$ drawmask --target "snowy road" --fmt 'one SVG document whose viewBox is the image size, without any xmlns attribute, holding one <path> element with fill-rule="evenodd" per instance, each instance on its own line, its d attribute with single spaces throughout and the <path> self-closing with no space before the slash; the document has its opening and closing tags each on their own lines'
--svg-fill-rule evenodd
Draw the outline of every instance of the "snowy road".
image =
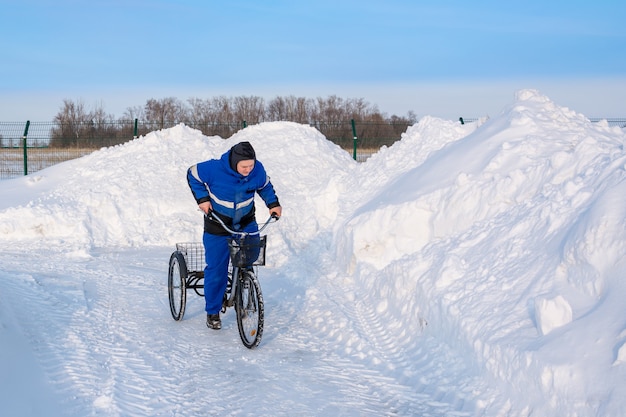
<svg viewBox="0 0 626 417">
<path fill-rule="evenodd" d="M 28 344 L 37 348 L 34 354 L 51 384 L 50 388 L 67 416 L 99 415 L 116 416 L 262 415 L 267 416 L 350 415 L 447 416 L 473 415 L 474 397 L 450 383 L 450 373 L 459 373 L 454 358 L 434 346 L 432 338 L 404 337 L 406 329 L 388 329 L 366 300 L 346 296 L 340 287 L 303 288 L 287 287 L 289 281 L 267 267 L 260 271 L 266 306 L 266 327 L 261 345 L 255 350 L 245 349 L 239 340 L 233 311 L 229 309 L 224 318 L 224 327 L 219 333 L 205 328 L 202 297 L 188 292 L 187 310 L 183 322 L 174 322 L 169 313 L 166 276 L 170 247 L 99 252 L 85 259 L 54 253 L 21 259 L 22 255 L 3 253 L 0 260 L 6 271 L 0 279 L 0 290 L 11 314 L 30 340 Z"/>
</svg>

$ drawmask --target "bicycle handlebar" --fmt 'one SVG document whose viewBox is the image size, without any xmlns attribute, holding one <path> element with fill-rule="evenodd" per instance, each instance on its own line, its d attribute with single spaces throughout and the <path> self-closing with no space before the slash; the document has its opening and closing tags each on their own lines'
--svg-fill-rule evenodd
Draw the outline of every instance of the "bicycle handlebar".
<svg viewBox="0 0 626 417">
<path fill-rule="evenodd" d="M 270 223 L 273 223 L 279 220 L 279 216 L 275 214 L 271 214 L 267 220 L 262 224 L 256 232 L 247 232 L 235 231 L 229 228 L 223 221 L 220 217 L 216 215 L 212 215 L 211 217 L 219 222 L 225 230 L 232 234 L 237 235 L 245 236 L 250 235 L 257 235 L 261 233 Z M 213 211 L 210 211 L 209 214 L 213 213 Z"/>
</svg>

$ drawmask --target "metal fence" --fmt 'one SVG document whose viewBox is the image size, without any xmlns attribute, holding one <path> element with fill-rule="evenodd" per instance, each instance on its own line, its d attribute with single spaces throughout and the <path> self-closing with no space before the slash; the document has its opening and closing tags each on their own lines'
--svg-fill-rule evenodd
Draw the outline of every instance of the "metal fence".
<svg viewBox="0 0 626 417">
<path fill-rule="evenodd" d="M 0 179 L 7 179 L 29 174 L 61 162 L 83 156 L 101 148 L 123 143 L 150 132 L 175 126 L 179 122 L 148 123 L 136 120 L 101 123 L 90 122 L 80 123 L 28 122 L 24 123 L 0 123 Z M 377 123 L 349 120 L 333 122 L 314 122 L 310 124 L 331 140 L 352 154 L 355 159 L 364 160 L 384 145 L 390 145 L 400 139 L 401 135 L 408 127 L 410 123 L 386 122 Z M 197 129 L 207 136 L 218 136 L 227 138 L 248 125 L 244 120 L 238 123 L 186 122 L 187 126 Z"/>
<path fill-rule="evenodd" d="M 81 123 L 25 122 L 0 122 L 0 179 L 8 179 L 38 171 L 61 162 L 87 155 L 97 149 L 124 143 L 153 131 L 173 127 L 177 122 L 148 123 L 134 120 L 100 123 L 94 122 Z M 349 152 L 356 161 L 364 161 L 384 145 L 389 146 L 399 139 L 409 126 L 407 122 L 363 122 L 352 120 L 345 121 L 320 121 L 309 123 L 327 138 Z M 235 123 L 224 123 L 204 122 L 200 123 L 186 122 L 185 124 L 200 131 L 207 136 L 218 136 L 227 138 L 248 125 L 245 121 Z M 595 118 L 592 122 L 607 120 L 610 126 L 626 127 L 626 119 L 605 119 Z M 471 122 L 476 120 L 459 118 L 460 123 Z"/>
</svg>

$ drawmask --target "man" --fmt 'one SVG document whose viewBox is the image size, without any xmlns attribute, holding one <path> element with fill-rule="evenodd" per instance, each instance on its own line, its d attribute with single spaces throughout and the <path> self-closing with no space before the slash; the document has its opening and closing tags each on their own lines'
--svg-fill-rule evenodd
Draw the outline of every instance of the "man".
<svg viewBox="0 0 626 417">
<path fill-rule="evenodd" d="M 254 201 L 255 193 L 259 194 L 272 214 L 280 217 L 282 210 L 272 184 L 261 162 L 257 161 L 255 151 L 249 142 L 242 142 L 235 145 L 218 159 L 213 159 L 193 165 L 188 169 L 187 180 L 193 195 L 200 209 L 205 213 L 203 241 L 205 250 L 204 291 L 208 327 L 217 330 L 221 328 L 221 320 L 219 314 L 227 284 L 229 255 L 228 240 L 231 236 L 213 216 L 219 217 L 231 230 L 250 232 L 259 231 L 255 218 L 255 208 Z"/>
</svg>

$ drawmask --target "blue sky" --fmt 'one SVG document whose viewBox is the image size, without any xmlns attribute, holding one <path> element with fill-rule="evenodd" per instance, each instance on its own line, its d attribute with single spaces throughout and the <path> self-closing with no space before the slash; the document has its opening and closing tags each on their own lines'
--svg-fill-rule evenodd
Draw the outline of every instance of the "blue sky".
<svg viewBox="0 0 626 417">
<path fill-rule="evenodd" d="M 429 114 L 441 117 L 478 117 L 497 112 L 512 100 L 517 89 L 534 87 L 556 102 L 592 117 L 626 117 L 626 23 L 626 2 L 620 1 L 444 1 L 393 0 L 329 1 L 226 1 L 204 0 L 158 1 L 0 0 L 0 42 L 3 62 L 0 68 L 0 121 L 51 120 L 61 106 L 63 99 L 80 100 L 88 107 L 100 106 L 120 118 L 127 107 L 143 106 L 149 98 L 175 97 L 183 100 L 218 96 L 257 95 L 269 99 L 282 94 L 319 98 L 334 94 L 344 98 L 363 98 L 389 114 L 405 115 L 410 109 L 420 116 Z"/>
</svg>

